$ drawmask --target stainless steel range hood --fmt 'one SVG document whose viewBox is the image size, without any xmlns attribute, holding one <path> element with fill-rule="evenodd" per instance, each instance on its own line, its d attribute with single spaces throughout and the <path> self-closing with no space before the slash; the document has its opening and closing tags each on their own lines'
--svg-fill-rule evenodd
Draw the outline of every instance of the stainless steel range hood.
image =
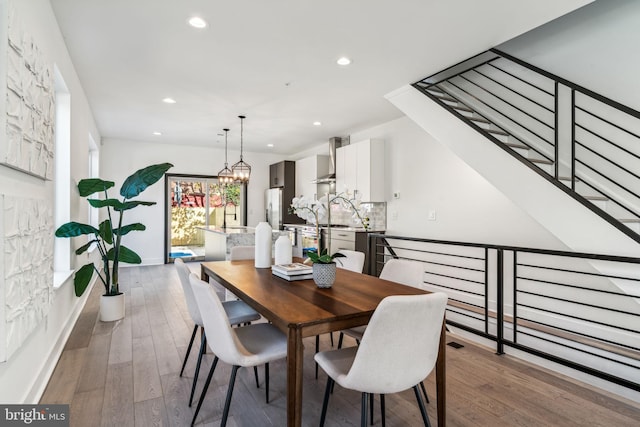
<svg viewBox="0 0 640 427">
<path fill-rule="evenodd" d="M 336 178 L 336 149 L 344 145 L 349 145 L 349 137 L 333 137 L 329 139 L 329 173 L 318 178 L 311 183 L 318 183 L 316 184 L 325 183 L 330 183 L 335 182 Z"/>
</svg>

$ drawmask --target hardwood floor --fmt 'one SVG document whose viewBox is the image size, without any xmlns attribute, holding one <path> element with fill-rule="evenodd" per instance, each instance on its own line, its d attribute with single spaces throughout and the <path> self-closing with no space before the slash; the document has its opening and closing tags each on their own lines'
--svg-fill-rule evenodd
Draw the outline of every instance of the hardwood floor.
<svg viewBox="0 0 640 427">
<path fill-rule="evenodd" d="M 70 403 L 71 426 L 188 426 L 195 410 L 187 406 L 199 342 L 195 343 L 183 377 L 178 376 L 193 326 L 185 305 L 180 284 L 173 265 L 132 267 L 121 269 L 122 288 L 127 294 L 127 315 L 122 321 L 106 323 L 97 321 L 99 298 L 103 288 L 95 287 L 73 331 L 41 401 L 48 404 Z M 497 356 L 490 350 L 465 342 L 458 337 L 449 336 L 447 340 L 465 344 L 461 349 L 447 348 L 447 422 L 449 426 L 640 426 L 640 406 L 507 356 Z M 257 390 L 251 369 L 240 369 L 230 411 L 229 426 L 282 426 L 286 424 L 285 361 L 278 361 L 270 365 L 270 404 L 264 402 L 264 371 L 260 369 L 261 388 Z M 318 426 L 326 378 L 323 373 L 316 382 L 313 362 L 314 338 L 309 338 L 305 346 L 305 369 L 303 426 Z M 198 418 L 198 426 L 217 426 L 220 419 L 231 368 L 220 362 Z M 360 397 L 358 393 L 336 387 L 329 404 L 326 426 L 351 426 L 360 424 Z M 386 397 L 387 426 L 421 426 L 420 414 L 412 390 Z M 433 375 L 425 382 L 432 401 L 427 407 L 432 425 L 436 426 L 435 386 Z M 208 353 L 205 357 L 196 394 L 197 399 L 214 356 Z M 320 348 L 330 348 L 328 335 L 323 335 Z M 375 424 L 380 425 L 379 405 L 376 398 Z M 191 267 L 196 272 L 200 268 L 194 263 Z"/>
</svg>

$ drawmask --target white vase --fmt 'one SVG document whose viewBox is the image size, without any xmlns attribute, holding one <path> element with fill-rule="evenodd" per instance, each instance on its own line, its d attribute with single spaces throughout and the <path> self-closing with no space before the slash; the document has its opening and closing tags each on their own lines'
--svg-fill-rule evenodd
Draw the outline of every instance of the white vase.
<svg viewBox="0 0 640 427">
<path fill-rule="evenodd" d="M 272 256 L 271 252 L 272 246 L 272 229 L 268 222 L 260 222 L 255 229 L 255 268 L 270 268 L 272 264 Z"/>
<path fill-rule="evenodd" d="M 287 236 L 283 235 L 276 240 L 275 245 L 275 253 L 274 257 L 276 265 L 288 264 L 292 262 L 292 244 L 290 240 Z"/>
<path fill-rule="evenodd" d="M 102 295 L 100 301 L 100 320 L 104 322 L 116 321 L 124 318 L 125 314 L 125 295 L 126 294 L 122 293 L 118 295 Z"/>
</svg>

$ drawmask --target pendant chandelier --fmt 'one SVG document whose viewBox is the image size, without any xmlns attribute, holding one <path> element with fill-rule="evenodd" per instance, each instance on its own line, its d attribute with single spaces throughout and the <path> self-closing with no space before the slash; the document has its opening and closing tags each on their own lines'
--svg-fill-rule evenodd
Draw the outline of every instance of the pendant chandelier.
<svg viewBox="0 0 640 427">
<path fill-rule="evenodd" d="M 229 128 L 224 129 L 225 135 L 225 160 L 224 167 L 217 175 L 219 184 L 226 185 L 230 184 L 234 182 L 234 176 L 232 170 L 228 168 L 227 153 L 227 139 Z"/>
<path fill-rule="evenodd" d="M 241 121 L 241 131 L 240 136 L 241 144 L 240 161 L 234 164 L 232 167 L 233 176 L 235 181 L 241 183 L 247 183 L 249 180 L 251 172 L 251 166 L 243 161 L 243 121 L 246 117 L 241 115 L 242 116 L 238 116 Z"/>
</svg>

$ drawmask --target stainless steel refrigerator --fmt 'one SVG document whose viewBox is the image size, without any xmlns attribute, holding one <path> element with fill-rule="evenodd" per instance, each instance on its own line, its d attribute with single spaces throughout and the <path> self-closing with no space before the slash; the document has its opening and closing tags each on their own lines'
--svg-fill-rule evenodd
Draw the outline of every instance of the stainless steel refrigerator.
<svg viewBox="0 0 640 427">
<path fill-rule="evenodd" d="M 273 230 L 278 230 L 282 228 L 283 224 L 283 215 L 288 207 L 288 205 L 284 207 L 283 194 L 283 188 L 273 188 L 265 191 L 265 219 L 271 226 Z"/>
</svg>

